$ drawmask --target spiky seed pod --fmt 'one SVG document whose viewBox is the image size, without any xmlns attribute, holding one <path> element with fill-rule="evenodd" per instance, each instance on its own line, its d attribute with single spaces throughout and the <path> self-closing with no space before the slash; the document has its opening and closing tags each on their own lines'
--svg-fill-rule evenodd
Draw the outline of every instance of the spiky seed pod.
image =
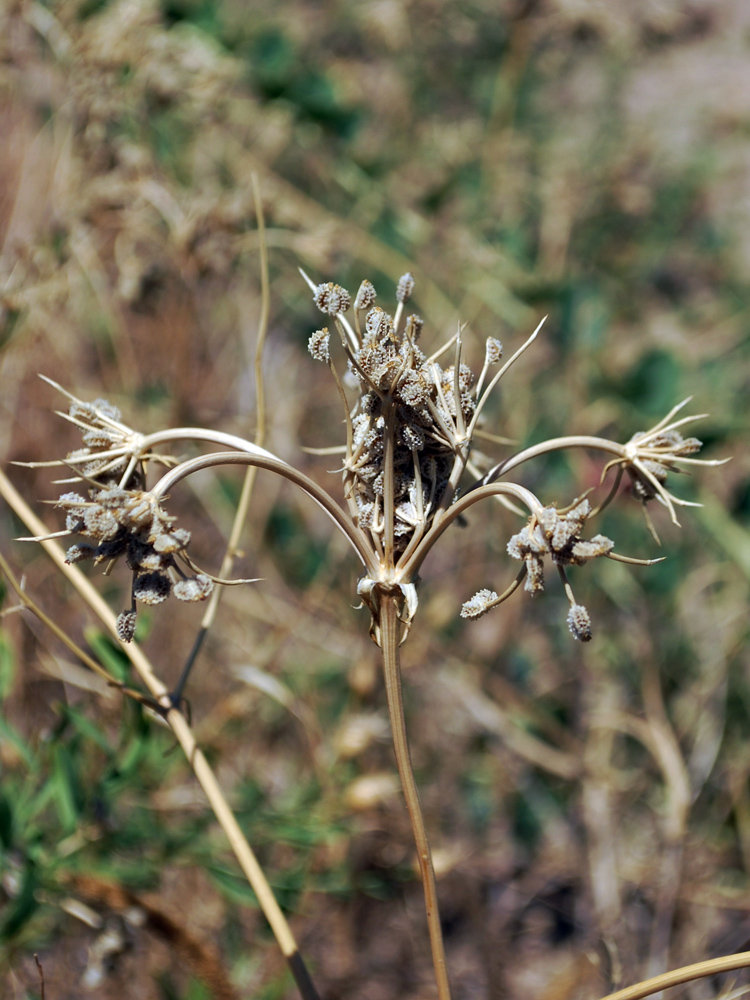
<svg viewBox="0 0 750 1000">
<path fill-rule="evenodd" d="M 471 369 L 467 365 L 461 364 L 459 370 L 459 388 L 463 391 L 468 390 L 472 385 L 474 381 L 474 375 Z M 454 380 L 455 366 L 451 365 L 443 371 L 441 380 L 444 390 L 452 391 L 454 387 Z"/>
<path fill-rule="evenodd" d="M 80 420 L 92 422 L 97 422 L 104 418 L 108 419 L 115 422 L 120 422 L 121 418 L 121 413 L 119 409 L 105 399 L 99 398 L 90 403 L 75 400 L 71 403 L 68 411 L 70 416 Z"/>
<path fill-rule="evenodd" d="M 153 548 L 157 553 L 168 554 L 175 553 L 186 548 L 190 541 L 192 535 L 186 529 L 174 528 L 157 534 L 153 541 Z"/>
<path fill-rule="evenodd" d="M 98 505 L 93 505 L 86 508 L 83 517 L 85 533 L 97 539 L 106 540 L 115 536 L 119 528 L 118 518 L 110 511 L 106 510 Z"/>
<path fill-rule="evenodd" d="M 486 589 L 482 589 L 475 594 L 471 599 L 463 604 L 460 613 L 461 617 L 469 619 L 477 619 L 481 617 L 490 610 L 490 604 L 498 598 L 497 592 Z"/>
<path fill-rule="evenodd" d="M 529 593 L 533 596 L 535 596 L 544 591 L 544 579 L 543 560 L 538 556 L 529 554 L 526 558 L 527 573 L 524 588 Z"/>
<path fill-rule="evenodd" d="M 573 561 L 583 563 L 589 559 L 607 555 L 614 547 L 614 542 L 610 539 L 602 535 L 597 535 L 589 540 L 579 540 L 572 547 L 571 553 Z"/>
<path fill-rule="evenodd" d="M 503 350 L 501 342 L 495 338 L 488 338 L 486 342 L 486 351 L 485 360 L 488 365 L 497 364 L 501 359 L 503 354 Z"/>
<path fill-rule="evenodd" d="M 592 637 L 592 629 L 590 617 L 587 610 L 584 606 L 577 604 L 572 604 L 567 617 L 567 623 L 571 632 L 575 639 L 584 642 L 590 641 Z"/>
<path fill-rule="evenodd" d="M 374 521 L 375 503 L 363 501 L 358 495 L 357 499 L 358 515 L 358 523 L 361 528 L 365 529 L 371 527 Z"/>
<path fill-rule="evenodd" d="M 68 492 L 60 496 L 57 501 L 56 506 L 70 507 L 74 507 L 77 505 L 81 505 L 85 506 L 87 502 L 84 497 L 74 492 Z"/>
<path fill-rule="evenodd" d="M 70 564 L 74 564 L 82 560 L 93 559 L 96 553 L 96 547 L 84 543 L 78 543 L 69 547 L 66 553 L 65 563 Z"/>
<path fill-rule="evenodd" d="M 385 339 L 392 329 L 392 319 L 384 310 L 377 306 L 375 306 L 368 312 L 365 323 L 366 335 L 366 342 L 372 341 L 375 342 Z"/>
<path fill-rule="evenodd" d="M 424 433 L 420 428 L 410 424 L 406 424 L 401 427 L 401 438 L 405 446 L 411 450 L 421 451 L 424 447 L 425 443 Z"/>
<path fill-rule="evenodd" d="M 156 605 L 167 599 L 172 588 L 171 583 L 167 577 L 159 572 L 151 572 L 136 576 L 133 587 L 133 595 L 135 599 L 149 605 Z"/>
<path fill-rule="evenodd" d="M 419 373 L 412 370 L 413 371 L 407 371 L 399 381 L 396 392 L 401 401 L 411 407 L 415 407 L 426 403 L 429 395 L 425 379 Z"/>
<path fill-rule="evenodd" d="M 329 346 L 330 340 L 329 328 L 325 327 L 313 332 L 308 341 L 308 350 L 312 357 L 316 360 L 328 363 L 330 360 Z"/>
<path fill-rule="evenodd" d="M 406 272 L 398 281 L 396 294 L 397 300 L 401 303 L 407 302 L 413 293 L 414 285 L 415 284 L 413 275 L 409 272 Z"/>
<path fill-rule="evenodd" d="M 339 285 L 330 282 L 318 286 L 314 294 L 314 300 L 317 307 L 324 313 L 332 316 L 336 316 L 347 311 L 351 304 L 351 297 L 348 291 Z"/>
<path fill-rule="evenodd" d="M 174 584 L 173 589 L 174 596 L 178 599 L 184 601 L 193 602 L 206 600 L 210 595 L 214 588 L 213 582 L 209 577 L 204 574 L 197 574 L 195 577 L 181 580 Z"/>
<path fill-rule="evenodd" d="M 376 292 L 374 286 L 367 280 L 363 280 L 357 293 L 354 303 L 354 309 L 358 311 L 370 308 L 376 299 Z"/>
<path fill-rule="evenodd" d="M 116 623 L 116 630 L 118 638 L 123 642 L 130 643 L 134 637 L 136 626 L 136 612 L 133 610 L 127 610 L 122 612 L 117 616 Z"/>
</svg>

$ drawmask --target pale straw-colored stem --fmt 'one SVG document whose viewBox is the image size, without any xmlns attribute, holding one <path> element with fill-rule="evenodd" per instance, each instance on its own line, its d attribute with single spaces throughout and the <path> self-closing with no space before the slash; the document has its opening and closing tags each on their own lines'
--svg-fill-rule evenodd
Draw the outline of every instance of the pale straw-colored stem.
<svg viewBox="0 0 750 1000">
<path fill-rule="evenodd" d="M 305 1000 L 318 1000 L 318 996 L 301 959 L 295 939 L 254 854 L 239 826 L 204 755 L 197 745 L 190 727 L 183 714 L 173 707 L 166 686 L 156 674 L 149 660 L 137 645 L 122 643 L 117 636 L 116 616 L 90 582 L 77 567 L 66 564 L 65 554 L 56 542 L 47 540 L 40 543 L 51 558 L 73 585 L 128 657 L 152 696 L 163 708 L 165 717 L 176 737 L 223 830 L 238 861 L 254 892 Z M 29 507 L 4 474 L 0 470 L 0 492 L 10 507 L 35 535 L 46 534 L 45 526 Z"/>
<path fill-rule="evenodd" d="M 699 979 L 725 972 L 733 971 L 750 967 L 750 950 L 736 954 L 707 960 L 679 968 L 644 981 L 606 996 L 603 1000 L 640 1000 L 666 989 Z"/>
<path fill-rule="evenodd" d="M 422 880 L 429 935 L 439 1000 L 450 1000 L 451 995 L 438 904 L 436 883 L 430 848 L 411 762 L 405 724 L 399 657 L 400 630 L 399 601 L 394 597 L 385 595 L 380 600 L 379 613 L 380 639 L 387 699 L 395 756 L 417 851 L 418 864 Z"/>
<path fill-rule="evenodd" d="M 424 559 L 436 541 L 453 521 L 472 505 L 488 497 L 504 495 L 513 497 L 525 505 L 532 513 L 541 510 L 543 506 L 537 497 L 530 490 L 517 484 L 509 483 L 492 483 L 478 488 L 458 499 L 430 529 L 406 561 L 402 560 L 399 565 L 399 578 L 401 582 L 410 582 L 414 580 Z"/>
<path fill-rule="evenodd" d="M 371 574 L 376 572 L 373 556 L 363 536 L 347 513 L 340 508 L 327 492 L 302 473 L 274 457 L 268 458 L 257 454 L 257 450 L 233 451 L 209 454 L 185 461 L 169 471 L 155 484 L 149 493 L 158 501 L 175 485 L 194 472 L 225 465 L 252 465 L 278 474 L 297 485 L 321 507 L 348 540 L 362 562 Z"/>
<path fill-rule="evenodd" d="M 261 449 L 265 443 L 266 429 L 265 385 L 263 376 L 262 357 L 267 333 L 270 308 L 270 297 L 267 248 L 265 240 L 265 226 L 257 174 L 253 173 L 251 178 L 259 238 L 261 285 L 261 305 L 254 359 L 256 402 L 256 427 L 254 444 Z M 225 580 L 231 576 L 239 549 L 239 544 L 247 517 L 257 475 L 257 467 L 251 466 L 246 469 L 238 504 L 218 576 Z M 189 675 L 209 630 L 213 624 L 223 592 L 223 587 L 215 587 L 210 597 L 193 647 L 186 662 L 174 693 L 177 700 L 181 697 Z"/>
<path fill-rule="evenodd" d="M 493 467 L 484 478 L 484 483 L 490 483 L 528 461 L 545 454 L 570 448 L 585 448 L 603 451 L 622 459 L 627 457 L 625 446 L 616 442 L 598 437 L 597 436 L 568 436 L 549 439 L 532 446 L 519 452 Z"/>
</svg>

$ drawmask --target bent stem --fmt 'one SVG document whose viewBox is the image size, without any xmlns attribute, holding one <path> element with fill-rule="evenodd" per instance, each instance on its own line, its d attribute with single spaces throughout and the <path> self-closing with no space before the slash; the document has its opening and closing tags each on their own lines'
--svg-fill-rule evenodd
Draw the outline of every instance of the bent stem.
<svg viewBox="0 0 750 1000">
<path fill-rule="evenodd" d="M 750 952 L 744 952 L 703 961 L 668 972 L 608 995 L 602 1000 L 640 1000 L 669 988 L 721 973 L 738 970 L 750 967 Z"/>
<path fill-rule="evenodd" d="M 398 598 L 385 594 L 380 601 L 380 636 L 386 692 L 395 756 L 416 846 L 419 868 L 422 879 L 429 935 L 439 1000 L 450 1000 L 451 996 L 438 905 L 436 883 L 431 853 L 412 767 L 405 725 L 399 658 L 400 624 Z"/>
</svg>

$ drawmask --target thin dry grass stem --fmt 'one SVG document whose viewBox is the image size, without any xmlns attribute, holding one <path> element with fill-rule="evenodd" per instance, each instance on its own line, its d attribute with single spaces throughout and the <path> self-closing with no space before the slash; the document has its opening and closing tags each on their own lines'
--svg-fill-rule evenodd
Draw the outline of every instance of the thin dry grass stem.
<svg viewBox="0 0 750 1000">
<path fill-rule="evenodd" d="M 261 908 L 285 957 L 304 1000 L 320 1000 L 308 974 L 292 932 L 256 858 L 225 798 L 211 768 L 197 744 L 187 718 L 173 705 L 167 688 L 156 674 L 149 660 L 137 645 L 119 642 L 116 617 L 86 577 L 74 566 L 68 564 L 64 553 L 54 541 L 48 540 L 40 543 L 59 569 L 70 581 L 128 657 L 153 697 L 160 706 L 216 816 L 244 873 L 255 893 Z M 45 534 L 45 527 L 0 470 L 0 493 L 17 516 L 37 535 Z"/>
<path fill-rule="evenodd" d="M 641 1000 L 669 988 L 725 972 L 750 968 L 750 950 L 736 954 L 702 961 L 667 972 L 608 995 L 601 1000 Z"/>
<path fill-rule="evenodd" d="M 261 307 L 254 359 L 254 366 L 256 397 L 256 427 L 254 443 L 260 449 L 265 444 L 267 418 L 265 400 L 265 385 L 263 371 L 263 351 L 267 335 L 270 306 L 270 291 L 267 247 L 265 237 L 265 222 L 257 174 L 253 172 L 251 176 L 259 242 L 261 283 Z M 257 467 L 249 466 L 246 470 L 232 527 L 218 577 L 210 577 L 216 582 L 221 578 L 228 578 L 231 574 L 238 554 L 241 537 L 246 522 L 257 475 Z M 221 587 L 216 587 L 211 594 L 194 643 L 172 695 L 173 700 L 178 704 L 183 695 L 187 681 L 209 631 L 215 619 L 222 593 Z"/>
<path fill-rule="evenodd" d="M 383 595 L 380 601 L 379 631 L 387 699 L 395 756 L 416 846 L 418 863 L 423 885 L 428 927 L 439 1000 L 450 1000 L 451 995 L 438 904 L 436 884 L 431 852 L 411 762 L 405 725 L 399 657 L 402 600 L 392 595 Z"/>
<path fill-rule="evenodd" d="M 659 678 L 652 666 L 645 663 L 643 677 L 643 696 L 648 724 L 651 730 L 652 744 L 667 790 L 666 810 L 662 820 L 664 843 L 650 946 L 648 970 L 652 976 L 666 971 L 669 961 L 669 949 L 677 901 L 681 889 L 685 838 L 692 797 L 690 776 L 673 727 L 666 713 Z"/>
</svg>

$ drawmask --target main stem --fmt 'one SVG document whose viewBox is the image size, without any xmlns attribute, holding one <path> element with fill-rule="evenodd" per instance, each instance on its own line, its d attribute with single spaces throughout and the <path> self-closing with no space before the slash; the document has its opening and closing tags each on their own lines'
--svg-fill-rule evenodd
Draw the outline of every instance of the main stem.
<svg viewBox="0 0 750 1000">
<path fill-rule="evenodd" d="M 386 692 L 395 756 L 412 828 L 423 886 L 428 927 L 439 1000 L 450 1000 L 451 996 L 438 905 L 436 883 L 431 854 L 416 784 L 414 778 L 406 732 L 401 684 L 399 653 L 400 629 L 398 598 L 383 594 L 380 604 L 379 615 L 380 635 Z"/>
</svg>

